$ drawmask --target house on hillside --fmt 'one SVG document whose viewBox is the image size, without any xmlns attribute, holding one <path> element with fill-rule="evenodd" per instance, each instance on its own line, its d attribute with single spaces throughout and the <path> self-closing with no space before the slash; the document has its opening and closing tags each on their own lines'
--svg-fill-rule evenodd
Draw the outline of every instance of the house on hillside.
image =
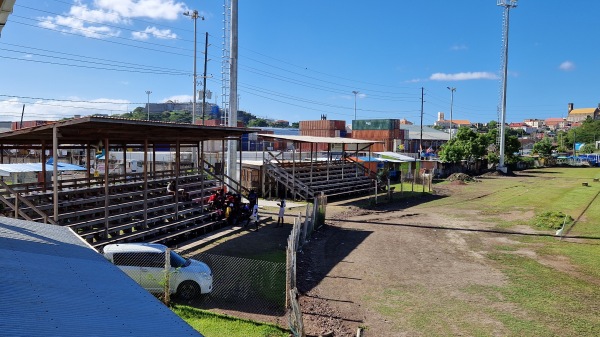
<svg viewBox="0 0 600 337">
<path fill-rule="evenodd" d="M 600 103 L 597 107 L 591 108 L 584 108 L 574 109 L 574 104 L 569 102 L 568 107 L 568 111 L 567 122 L 581 122 L 585 120 L 589 117 L 595 120 L 600 118 Z"/>
<path fill-rule="evenodd" d="M 464 126 L 469 127 L 473 125 L 470 121 L 466 120 L 458 120 L 454 119 L 450 120 L 446 120 L 443 112 L 438 112 L 438 120 L 433 124 L 436 126 L 441 127 L 445 129 L 450 129 L 452 126 L 452 129 L 457 129 Z"/>
<path fill-rule="evenodd" d="M 565 119 L 563 118 L 549 118 L 544 121 L 545 126 L 552 130 L 564 129 L 565 128 L 567 123 Z"/>
</svg>

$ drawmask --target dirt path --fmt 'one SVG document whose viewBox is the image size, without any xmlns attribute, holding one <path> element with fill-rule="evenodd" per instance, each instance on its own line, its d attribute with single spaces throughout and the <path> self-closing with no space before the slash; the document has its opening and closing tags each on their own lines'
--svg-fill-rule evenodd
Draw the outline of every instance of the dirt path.
<svg viewBox="0 0 600 337">
<path fill-rule="evenodd" d="M 452 207 L 454 200 L 465 196 L 453 196 L 462 186 L 450 185 L 436 192 L 445 195 L 444 206 L 431 207 L 426 199 L 417 200 L 415 205 L 382 205 L 375 212 L 353 208 L 339 213 L 332 217 L 325 229 L 316 235 L 300 257 L 299 280 L 305 324 L 310 335 L 317 335 L 331 331 L 337 336 L 355 336 L 358 327 L 365 328 L 364 336 L 412 336 L 419 335 L 400 313 L 404 310 L 434 310 L 439 305 L 445 305 L 457 298 L 468 301 L 470 295 L 461 290 L 479 286 L 503 286 L 506 281 L 502 273 L 491 265 L 485 257 L 490 247 L 500 244 L 511 244 L 510 235 L 498 233 L 492 222 L 480 220 L 477 213 L 456 215 L 458 211 Z M 472 319 L 480 320 L 497 329 L 498 335 L 503 335 L 502 325 L 484 314 L 475 312 Z M 477 298 L 478 305 L 487 305 L 486 300 Z M 531 232 L 530 227 L 518 228 L 526 232 Z M 517 217 L 528 215 L 514 214 L 509 216 Z"/>
</svg>

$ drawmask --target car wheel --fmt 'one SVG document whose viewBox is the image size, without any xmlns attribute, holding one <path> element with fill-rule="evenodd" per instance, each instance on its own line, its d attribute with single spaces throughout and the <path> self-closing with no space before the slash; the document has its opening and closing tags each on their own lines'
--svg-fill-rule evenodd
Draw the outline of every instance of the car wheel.
<svg viewBox="0 0 600 337">
<path fill-rule="evenodd" d="M 181 298 L 185 300 L 190 300 L 200 295 L 201 292 L 198 284 L 192 281 L 186 281 L 182 283 L 178 287 L 177 291 L 177 295 Z"/>
</svg>

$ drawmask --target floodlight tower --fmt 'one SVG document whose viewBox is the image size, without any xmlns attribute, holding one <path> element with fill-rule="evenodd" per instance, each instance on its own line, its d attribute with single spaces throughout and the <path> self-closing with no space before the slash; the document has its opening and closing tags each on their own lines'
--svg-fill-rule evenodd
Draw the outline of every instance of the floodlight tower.
<svg viewBox="0 0 600 337">
<path fill-rule="evenodd" d="M 501 104 L 501 108 L 499 109 L 500 117 L 500 130 L 499 134 L 500 140 L 500 150 L 498 170 L 506 173 L 507 169 L 504 164 L 505 154 L 505 134 L 506 112 L 507 75 L 508 63 L 509 19 L 510 13 L 510 9 L 517 7 L 517 0 L 497 0 L 497 5 L 504 7 L 503 28 L 503 38 L 502 61 L 502 83 Z"/>
</svg>

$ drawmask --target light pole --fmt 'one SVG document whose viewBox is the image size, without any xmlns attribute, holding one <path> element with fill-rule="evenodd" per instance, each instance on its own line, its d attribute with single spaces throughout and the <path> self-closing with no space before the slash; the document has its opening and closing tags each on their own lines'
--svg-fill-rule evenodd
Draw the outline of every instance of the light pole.
<svg viewBox="0 0 600 337">
<path fill-rule="evenodd" d="M 196 90 L 197 82 L 196 62 L 197 50 L 197 33 L 196 35 L 197 29 L 197 20 L 199 17 L 197 10 L 193 10 L 191 13 L 188 11 L 184 12 L 183 15 L 191 17 L 194 21 L 194 46 L 193 69 L 193 94 L 192 117 L 192 124 L 195 124 L 196 104 L 197 88 Z M 201 18 L 204 19 L 204 17 Z"/>
<path fill-rule="evenodd" d="M 454 93 L 456 90 L 456 88 L 454 87 L 447 87 L 451 92 L 451 97 L 450 116 L 450 140 L 452 139 L 453 123 L 453 99 Z"/>
<path fill-rule="evenodd" d="M 500 128 L 500 148 L 498 170 L 507 173 L 507 168 L 505 165 L 505 149 L 506 105 L 508 64 L 509 28 L 510 8 L 517 8 L 517 0 L 497 0 L 497 5 L 504 7 L 503 33 L 502 74 L 502 86 L 501 105 Z"/>
<path fill-rule="evenodd" d="M 146 93 L 148 97 L 147 104 L 147 120 L 150 120 L 150 113 L 149 100 L 150 94 L 153 92 L 148 90 L 147 89 Z"/>
<path fill-rule="evenodd" d="M 358 91 L 352 91 L 352 92 L 354 95 L 354 120 L 358 119 L 357 118 L 356 109 L 356 104 L 357 94 L 360 92 Z"/>
</svg>

